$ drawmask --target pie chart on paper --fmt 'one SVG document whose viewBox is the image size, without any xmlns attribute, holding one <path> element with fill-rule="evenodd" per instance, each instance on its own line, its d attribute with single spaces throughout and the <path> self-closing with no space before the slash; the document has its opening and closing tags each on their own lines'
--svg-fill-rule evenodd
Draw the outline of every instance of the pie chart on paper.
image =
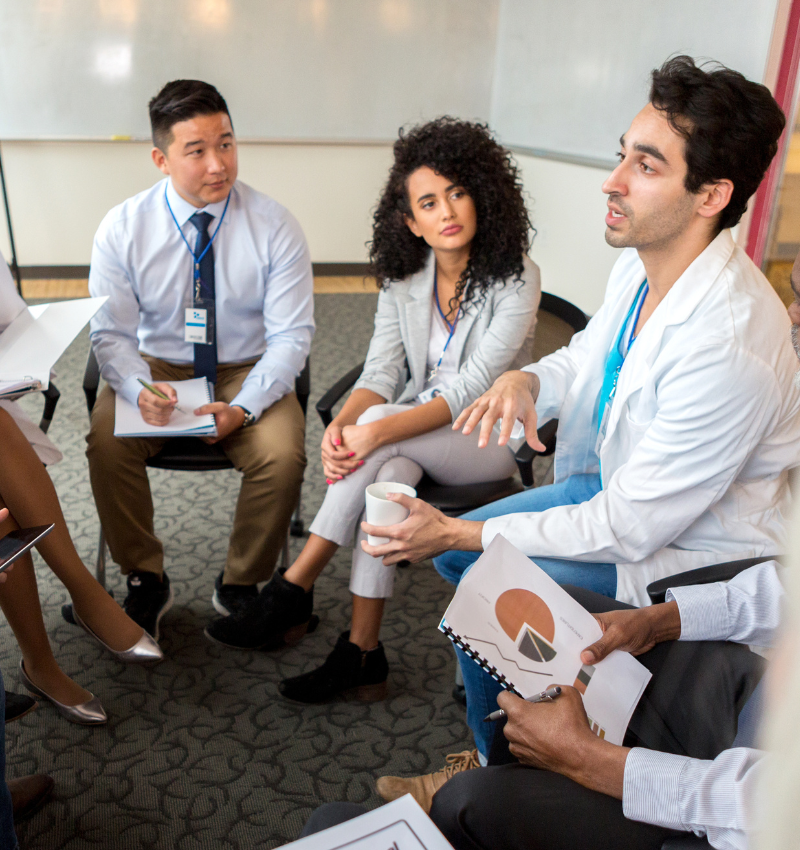
<svg viewBox="0 0 800 850">
<path fill-rule="evenodd" d="M 545 602 L 537 595 L 529 591 L 517 588 L 508 590 L 501 594 L 495 605 L 495 613 L 499 624 L 521 653 L 533 661 L 546 663 L 554 659 L 557 653 L 553 645 L 555 634 L 555 626 L 553 616 Z"/>
</svg>

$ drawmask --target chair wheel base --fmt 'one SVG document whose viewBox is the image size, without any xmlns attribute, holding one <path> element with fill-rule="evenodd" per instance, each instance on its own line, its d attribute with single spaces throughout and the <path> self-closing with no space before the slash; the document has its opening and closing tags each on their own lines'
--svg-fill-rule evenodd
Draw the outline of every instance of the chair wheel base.
<svg viewBox="0 0 800 850">
<path fill-rule="evenodd" d="M 466 691 L 464 685 L 457 685 L 453 687 L 451 694 L 452 693 L 453 700 L 464 706 L 467 704 Z"/>
<path fill-rule="evenodd" d="M 290 524 L 290 535 L 293 537 L 303 537 L 305 532 L 304 523 L 302 519 L 293 519 Z"/>
</svg>

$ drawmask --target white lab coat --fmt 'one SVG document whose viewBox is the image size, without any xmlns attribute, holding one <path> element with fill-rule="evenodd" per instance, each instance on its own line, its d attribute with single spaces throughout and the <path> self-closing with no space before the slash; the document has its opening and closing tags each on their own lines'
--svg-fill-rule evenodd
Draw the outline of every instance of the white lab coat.
<svg viewBox="0 0 800 850">
<path fill-rule="evenodd" d="M 649 604 L 645 587 L 656 579 L 708 564 L 786 552 L 785 522 L 789 514 L 788 470 L 800 464 L 800 394 L 793 381 L 798 365 L 790 340 L 790 323 L 782 303 L 759 270 L 724 229 L 682 275 L 642 329 L 621 370 L 605 437 L 599 452 L 603 490 L 587 503 L 487 520 L 483 533 L 484 548 L 498 532 L 531 557 L 551 557 L 617 564 L 617 599 L 637 605 Z M 540 377 L 541 389 L 536 405 L 540 420 L 559 418 L 555 481 L 580 473 L 597 472 L 597 404 L 607 356 L 646 272 L 636 250 L 625 249 L 612 270 L 603 306 L 570 345 L 526 368 Z"/>
</svg>

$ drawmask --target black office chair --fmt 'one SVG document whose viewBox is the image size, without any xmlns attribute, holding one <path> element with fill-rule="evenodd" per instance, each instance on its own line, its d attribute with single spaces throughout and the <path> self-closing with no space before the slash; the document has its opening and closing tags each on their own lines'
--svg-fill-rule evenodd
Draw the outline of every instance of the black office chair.
<svg viewBox="0 0 800 850">
<path fill-rule="evenodd" d="M 692 586 L 730 580 L 741 572 L 753 566 L 782 557 L 777 555 L 771 555 L 733 561 L 707 566 L 663 578 L 651 583 L 647 587 L 647 592 L 652 604 L 663 603 L 668 589 L 674 587 Z"/>
<path fill-rule="evenodd" d="M 158 453 L 146 461 L 146 466 L 150 468 L 179 471 L 214 471 L 234 468 L 232 462 L 227 458 L 218 444 L 209 445 L 196 437 L 177 437 L 169 440 Z M 94 351 L 90 348 L 83 381 L 83 386 L 88 412 L 90 417 L 97 397 L 100 377 L 99 367 Z M 305 417 L 310 391 L 310 369 L 308 359 L 295 384 L 295 391 Z M 287 567 L 289 560 L 289 534 L 299 537 L 303 535 L 304 528 L 301 516 L 301 503 L 299 498 L 282 552 L 282 566 Z M 105 587 L 106 575 L 106 546 L 103 530 L 101 525 L 98 547 L 96 574 L 98 582 Z"/>
<path fill-rule="evenodd" d="M 534 486 L 533 462 L 535 455 L 549 456 L 555 451 L 557 420 L 550 420 L 538 430 L 538 436 L 547 449 L 543 452 L 537 452 L 525 443 L 520 447 L 515 456 L 520 478 L 512 477 L 498 481 L 454 486 L 440 485 L 425 474 L 416 487 L 418 497 L 450 516 L 456 516 L 511 495 Z M 537 326 L 532 357 L 533 362 L 569 343 L 573 334 L 584 329 L 588 321 L 586 315 L 570 302 L 549 293 L 542 293 L 537 319 Z M 333 407 L 356 382 L 363 370 L 364 361 L 343 375 L 317 402 L 316 409 L 325 427 L 333 420 Z"/>
</svg>

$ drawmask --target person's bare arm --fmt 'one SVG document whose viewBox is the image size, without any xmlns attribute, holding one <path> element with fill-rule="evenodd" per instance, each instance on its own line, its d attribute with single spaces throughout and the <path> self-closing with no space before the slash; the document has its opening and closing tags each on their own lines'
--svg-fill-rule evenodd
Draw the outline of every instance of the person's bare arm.
<svg viewBox="0 0 800 850">
<path fill-rule="evenodd" d="M 552 771 L 563 775 L 585 787 L 622 800 L 625 765 L 630 750 L 599 738 L 591 731 L 580 694 L 573 687 L 563 686 L 561 696 L 551 702 L 529 703 L 507 692 L 500 694 L 498 703 L 508 717 L 503 733 L 509 741 L 509 751 L 523 764 Z"/>
<path fill-rule="evenodd" d="M 410 514 L 403 522 L 390 526 L 374 526 L 366 522 L 360 524 L 366 534 L 390 538 L 390 542 L 380 546 L 372 546 L 366 541 L 362 541 L 362 550 L 374 557 L 382 557 L 385 566 L 405 560 L 415 563 L 433 557 L 449 550 L 472 551 L 481 551 L 483 522 L 471 521 L 447 516 L 420 499 L 413 499 L 401 493 L 388 493 L 387 499 L 398 502 L 410 510 Z"/>
</svg>

